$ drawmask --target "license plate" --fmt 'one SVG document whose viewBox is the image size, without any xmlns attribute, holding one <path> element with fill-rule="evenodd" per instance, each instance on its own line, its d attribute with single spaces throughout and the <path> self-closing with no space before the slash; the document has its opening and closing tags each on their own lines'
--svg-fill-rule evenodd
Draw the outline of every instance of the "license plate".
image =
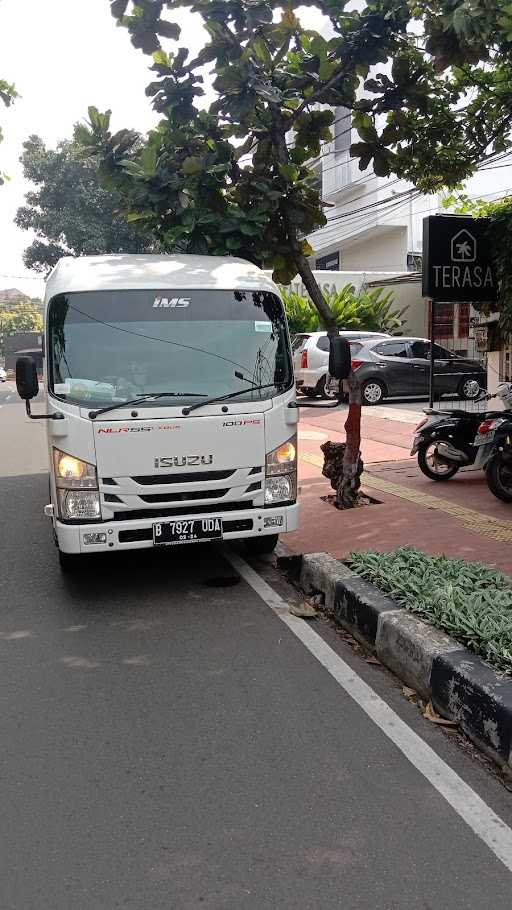
<svg viewBox="0 0 512 910">
<path fill-rule="evenodd" d="M 478 446 L 484 445 L 493 441 L 495 435 L 495 431 L 493 431 L 483 434 L 477 434 L 474 440 L 473 445 Z"/>
<path fill-rule="evenodd" d="M 181 519 L 173 521 L 153 524 L 153 545 L 175 545 L 191 543 L 209 540 L 222 539 L 223 535 L 222 519 L 215 517 L 199 519 Z"/>
</svg>

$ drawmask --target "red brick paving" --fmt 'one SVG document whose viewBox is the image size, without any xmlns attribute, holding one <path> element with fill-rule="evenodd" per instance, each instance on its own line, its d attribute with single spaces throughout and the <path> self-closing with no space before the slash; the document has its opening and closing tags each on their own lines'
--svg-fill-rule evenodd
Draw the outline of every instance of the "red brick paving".
<svg viewBox="0 0 512 910">
<path fill-rule="evenodd" d="M 350 551 L 371 548 L 386 552 L 400 546 L 411 545 L 432 554 L 440 553 L 494 565 L 512 575 L 512 544 L 494 541 L 466 528 L 451 515 L 369 488 L 368 493 L 380 503 L 347 511 L 339 511 L 320 498 L 331 492 L 329 483 L 322 477 L 320 467 L 300 460 L 299 473 L 301 513 L 299 530 L 285 536 L 284 542 L 292 552 L 328 551 L 338 558 L 345 558 Z M 461 505 L 501 519 L 512 519 L 512 507 L 498 501 L 490 493 L 480 472 L 463 472 L 444 484 L 430 481 L 421 474 L 414 459 L 408 457 L 414 425 L 364 416 L 362 452 L 369 471 L 387 480 Z M 320 443 L 326 438 L 343 441 L 343 414 L 338 411 L 317 416 L 304 411 L 299 426 L 299 452 L 320 456 Z"/>
</svg>

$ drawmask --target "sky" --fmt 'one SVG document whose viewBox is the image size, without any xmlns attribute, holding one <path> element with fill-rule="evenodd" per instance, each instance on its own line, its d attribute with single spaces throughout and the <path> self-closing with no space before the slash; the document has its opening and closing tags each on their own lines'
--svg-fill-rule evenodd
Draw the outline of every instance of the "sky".
<svg viewBox="0 0 512 910">
<path fill-rule="evenodd" d="M 114 130 L 125 127 L 146 131 L 157 121 L 144 90 L 152 75 L 148 69 L 149 58 L 131 46 L 127 30 L 118 27 L 110 14 L 109 0 L 6 0 L 0 0 L 0 77 L 14 83 L 20 96 L 10 109 L 0 108 L 0 118 L 5 138 L 0 145 L 0 170 L 10 175 L 10 181 L 0 188 L 0 288 L 16 287 L 32 296 L 42 296 L 43 282 L 23 267 L 22 252 L 32 239 L 29 232 L 18 229 L 12 222 L 29 186 L 23 179 L 19 161 L 23 141 L 31 134 L 39 134 L 49 146 L 71 136 L 74 123 L 87 117 L 87 107 L 92 104 L 102 110 L 113 109 L 112 125 Z M 184 44 L 196 50 L 204 43 L 202 26 L 197 17 L 185 12 Z"/>
<path fill-rule="evenodd" d="M 0 108 L 0 119 L 5 137 L 0 146 L 0 169 L 10 175 L 11 180 L 0 188 L 0 288 L 16 287 L 31 296 L 43 296 L 43 280 L 23 267 L 22 252 L 32 239 L 29 232 L 18 229 L 12 222 L 17 209 L 22 203 L 29 186 L 23 179 L 19 161 L 23 141 L 31 134 L 39 134 L 50 148 L 60 140 L 71 136 L 74 123 L 87 117 L 87 107 L 92 104 L 101 110 L 112 109 L 112 129 L 127 127 L 145 132 L 157 121 L 143 90 L 153 75 L 148 70 L 149 58 L 131 46 L 126 29 L 118 28 L 111 14 L 108 0 L 15 0 L 0 0 L 0 77 L 15 83 L 20 96 L 10 109 Z M 512 166 L 483 174 L 469 182 L 470 193 L 484 194 L 512 186 Z M 180 14 L 182 33 L 181 43 L 195 53 L 206 40 L 200 17 L 183 10 Z M 320 13 L 309 8 L 300 18 L 310 27 L 320 27 Z"/>
</svg>

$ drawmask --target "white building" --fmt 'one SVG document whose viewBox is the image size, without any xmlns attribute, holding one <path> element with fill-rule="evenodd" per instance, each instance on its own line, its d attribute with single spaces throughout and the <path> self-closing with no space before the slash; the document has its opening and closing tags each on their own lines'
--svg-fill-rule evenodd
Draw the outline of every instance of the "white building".
<svg viewBox="0 0 512 910">
<path fill-rule="evenodd" d="M 439 197 L 421 195 L 407 182 L 394 177 L 384 178 L 376 176 L 371 166 L 361 173 L 358 159 L 350 158 L 350 144 L 359 141 L 358 133 L 351 128 L 351 112 L 338 107 L 332 131 L 334 140 L 324 144 L 321 153 L 314 164 L 322 189 L 322 198 L 328 205 L 326 212 L 328 224 L 308 237 L 315 254 L 310 263 L 317 269 L 353 271 L 378 271 L 400 273 L 421 269 L 422 237 L 422 220 L 426 216 L 440 211 Z"/>
</svg>

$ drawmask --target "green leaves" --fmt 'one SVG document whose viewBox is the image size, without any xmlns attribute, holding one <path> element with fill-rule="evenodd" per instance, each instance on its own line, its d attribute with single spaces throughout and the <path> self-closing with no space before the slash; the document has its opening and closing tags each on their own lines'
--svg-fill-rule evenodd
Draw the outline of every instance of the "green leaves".
<svg viewBox="0 0 512 910">
<path fill-rule="evenodd" d="M 451 635 L 488 661 L 499 670 L 512 674 L 512 581 L 502 573 L 483 565 L 445 557 L 432 557 L 412 548 L 401 548 L 391 553 L 380 553 L 369 551 L 350 554 L 348 562 L 357 574 L 373 583 L 403 607 L 425 618 L 435 626 Z"/>
<path fill-rule="evenodd" d="M 183 166 L 183 171 L 185 175 L 190 176 L 194 176 L 200 173 L 203 169 L 203 162 L 201 158 L 196 156 L 190 156 L 184 159 Z"/>
<path fill-rule="evenodd" d="M 347 284 L 338 291 L 324 294 L 325 300 L 334 316 L 339 329 L 348 330 L 361 330 L 381 332 L 398 332 L 404 323 L 403 316 L 407 308 L 398 311 L 394 306 L 392 293 L 384 294 L 383 289 L 355 292 L 353 285 Z M 283 289 L 283 298 L 291 332 L 317 331 L 323 328 L 319 317 L 309 299 Z M 303 254 L 310 257 L 313 253 L 311 247 L 304 245 Z"/>
<path fill-rule="evenodd" d="M 109 110 L 104 113 L 100 113 L 97 108 L 93 106 L 89 106 L 88 111 L 89 120 L 93 129 L 103 133 L 108 130 L 110 123 L 111 111 Z"/>
<path fill-rule="evenodd" d="M 0 99 L 6 107 L 9 107 L 18 95 L 16 91 L 15 86 L 0 78 Z"/>
</svg>

